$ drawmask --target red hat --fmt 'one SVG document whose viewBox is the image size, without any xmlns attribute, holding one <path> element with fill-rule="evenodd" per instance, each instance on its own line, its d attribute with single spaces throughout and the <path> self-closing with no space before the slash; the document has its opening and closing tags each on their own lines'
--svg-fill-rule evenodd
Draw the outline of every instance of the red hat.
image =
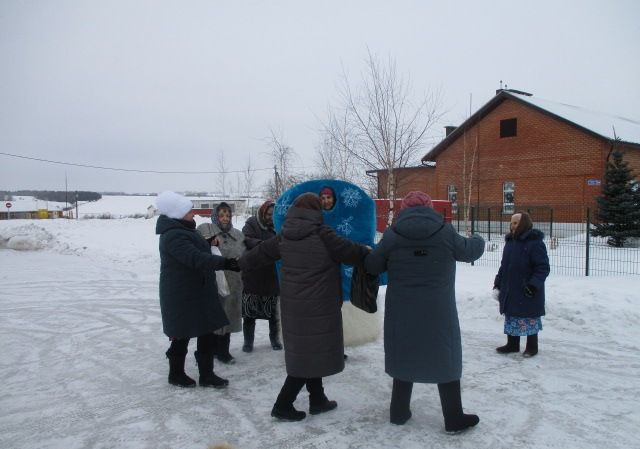
<svg viewBox="0 0 640 449">
<path fill-rule="evenodd" d="M 412 191 L 407 194 L 403 199 L 401 205 L 401 210 L 411 207 L 424 206 L 428 207 L 433 208 L 432 199 L 428 194 L 418 191 Z"/>
<path fill-rule="evenodd" d="M 334 196 L 333 195 L 333 192 L 331 188 L 326 186 L 320 190 L 319 196 L 320 195 L 325 194 Z"/>
</svg>

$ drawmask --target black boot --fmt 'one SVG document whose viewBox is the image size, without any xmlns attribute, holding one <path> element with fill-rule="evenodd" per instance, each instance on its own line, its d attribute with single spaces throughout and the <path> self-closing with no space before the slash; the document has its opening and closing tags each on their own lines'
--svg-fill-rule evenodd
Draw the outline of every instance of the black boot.
<svg viewBox="0 0 640 449">
<path fill-rule="evenodd" d="M 214 353 L 201 353 L 199 350 L 194 353 L 198 365 L 199 373 L 199 385 L 205 387 L 222 388 L 226 388 L 229 383 L 227 379 L 224 379 L 218 376 L 213 372 L 214 358 Z"/>
<path fill-rule="evenodd" d="M 170 384 L 182 387 L 195 387 L 196 383 L 195 380 L 186 375 L 184 371 L 184 368 L 186 353 L 182 354 L 172 354 L 170 349 L 165 354 L 169 360 L 170 368 L 168 379 L 169 384 Z"/>
<path fill-rule="evenodd" d="M 288 421 L 300 421 L 306 417 L 306 413 L 303 411 L 299 411 L 294 408 L 293 404 L 298 394 L 305 383 L 306 379 L 287 376 L 284 384 L 271 411 L 271 416 L 275 417 L 281 420 Z"/>
<path fill-rule="evenodd" d="M 269 321 L 269 334 L 271 345 L 273 350 L 282 350 L 283 347 L 279 339 L 279 322 L 277 318 L 271 318 Z"/>
<path fill-rule="evenodd" d="M 531 335 L 527 336 L 527 339 L 525 351 L 523 353 L 523 357 L 527 358 L 535 356 L 538 352 L 538 334 L 533 334 L 535 335 Z"/>
<path fill-rule="evenodd" d="M 520 344 L 520 336 L 514 336 L 508 335 L 508 340 L 506 345 L 496 348 L 496 352 L 503 354 L 517 352 L 519 352 Z"/>
<path fill-rule="evenodd" d="M 451 382 L 438 384 L 438 387 L 441 403 L 445 424 L 445 429 L 447 433 L 457 433 L 479 424 L 479 416 L 470 414 L 464 414 L 461 402 L 460 380 Z"/>
<path fill-rule="evenodd" d="M 231 355 L 229 351 L 230 343 L 230 333 L 225 334 L 217 336 L 217 346 L 216 355 L 217 359 L 223 363 L 228 364 L 235 364 L 235 358 Z"/>
<path fill-rule="evenodd" d="M 403 425 L 411 418 L 412 414 L 410 408 L 410 403 L 412 392 L 413 383 L 400 380 L 394 378 L 393 382 L 391 403 L 390 408 L 390 422 L 397 425 Z"/>
<path fill-rule="evenodd" d="M 314 415 L 326 412 L 335 409 L 337 406 L 337 401 L 329 400 L 324 393 L 322 378 L 313 378 L 307 380 L 306 384 L 309 395 L 309 410 L 310 414 Z"/>
<path fill-rule="evenodd" d="M 255 334 L 255 319 L 244 318 L 243 323 L 243 327 L 244 343 L 242 349 L 243 352 L 249 353 L 253 351 L 254 338 Z"/>
</svg>

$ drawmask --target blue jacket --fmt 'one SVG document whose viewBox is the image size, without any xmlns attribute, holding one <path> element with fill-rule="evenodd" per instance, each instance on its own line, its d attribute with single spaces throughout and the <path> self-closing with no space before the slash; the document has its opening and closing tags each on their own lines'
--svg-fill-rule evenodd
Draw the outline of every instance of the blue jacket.
<svg viewBox="0 0 640 449">
<path fill-rule="evenodd" d="M 385 370 L 391 377 L 409 382 L 426 383 L 444 383 L 461 379 L 462 368 L 462 348 L 455 294 L 456 261 L 472 262 L 480 257 L 484 250 L 484 240 L 477 235 L 466 238 L 458 234 L 450 224 L 444 222 L 443 217 L 431 208 L 421 206 L 408 208 L 399 213 L 397 222 L 385 231 L 381 241 L 365 261 L 367 271 L 371 273 L 388 272 L 388 286 L 386 291 L 384 329 Z"/>
<path fill-rule="evenodd" d="M 500 313 L 508 316 L 525 317 L 539 317 L 545 315 L 545 295 L 544 284 L 550 270 L 546 247 L 543 241 L 544 233 L 536 229 L 531 229 L 515 239 L 509 234 L 505 237 L 506 243 L 504 248 L 500 267 L 493 286 L 499 288 Z M 532 298 L 525 296 L 525 289 L 526 285 L 531 285 L 537 290 Z"/>
</svg>

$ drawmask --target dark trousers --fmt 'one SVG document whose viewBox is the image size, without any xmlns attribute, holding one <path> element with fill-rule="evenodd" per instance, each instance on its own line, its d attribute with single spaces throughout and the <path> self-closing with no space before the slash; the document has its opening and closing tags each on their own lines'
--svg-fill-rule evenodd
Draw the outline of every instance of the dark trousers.
<svg viewBox="0 0 640 449">
<path fill-rule="evenodd" d="M 276 406 L 281 407 L 288 407 L 292 406 L 301 390 L 305 384 L 310 396 L 310 401 L 313 403 L 317 402 L 321 403 L 323 398 L 325 398 L 324 393 L 322 378 L 301 378 L 290 376 L 288 375 L 285 381 L 276 401 Z"/>
<path fill-rule="evenodd" d="M 461 400 L 460 380 L 450 382 L 437 384 L 444 418 L 445 422 L 457 419 L 463 415 L 463 410 Z M 394 378 L 390 411 L 391 419 L 401 419 L 409 414 L 413 383 L 400 380 Z"/>
<path fill-rule="evenodd" d="M 212 333 L 210 333 L 197 337 L 197 351 L 204 354 L 214 352 L 217 340 L 217 336 Z M 183 339 L 175 339 L 171 340 L 171 344 L 167 354 L 177 356 L 182 355 L 186 355 L 188 351 L 188 345 L 191 338 L 185 338 Z"/>
</svg>

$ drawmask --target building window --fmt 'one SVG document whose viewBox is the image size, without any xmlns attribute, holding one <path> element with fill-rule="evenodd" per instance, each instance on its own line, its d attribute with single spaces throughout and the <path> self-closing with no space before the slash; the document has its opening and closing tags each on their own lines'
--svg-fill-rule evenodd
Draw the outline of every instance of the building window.
<svg viewBox="0 0 640 449">
<path fill-rule="evenodd" d="M 208 209 L 209 208 L 209 204 L 207 203 L 201 203 L 200 206 L 200 208 L 204 209 Z"/>
<path fill-rule="evenodd" d="M 515 209 L 515 182 L 503 182 L 503 214 L 510 214 L 514 213 Z"/>
<path fill-rule="evenodd" d="M 517 136 L 517 118 L 513 118 L 500 121 L 500 136 L 501 138 Z"/>
<path fill-rule="evenodd" d="M 457 213 L 458 211 L 457 194 L 457 187 L 454 185 L 448 185 L 447 187 L 448 195 L 448 199 L 451 203 L 452 207 L 451 213 Z"/>
</svg>

